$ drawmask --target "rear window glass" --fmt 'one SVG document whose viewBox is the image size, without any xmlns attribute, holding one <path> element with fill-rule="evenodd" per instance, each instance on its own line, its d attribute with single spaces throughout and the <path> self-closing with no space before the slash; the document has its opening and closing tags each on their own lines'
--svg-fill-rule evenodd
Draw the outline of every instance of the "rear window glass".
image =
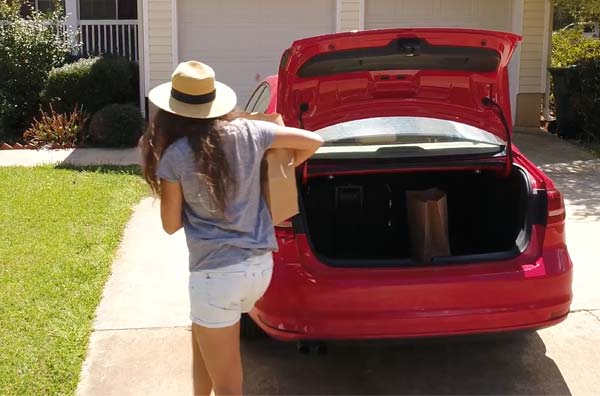
<svg viewBox="0 0 600 396">
<path fill-rule="evenodd" d="M 325 146 L 384 145 L 389 145 L 419 143 L 461 142 L 481 143 L 498 146 L 504 146 L 505 142 L 494 134 L 470 125 L 452 121 L 422 117 L 378 117 L 351 121 L 333 125 L 315 131 L 323 137 Z"/>
<path fill-rule="evenodd" d="M 421 39 L 399 39 L 391 42 L 386 47 L 373 47 L 323 53 L 315 56 L 306 62 L 298 71 L 299 77 L 307 78 L 312 77 L 319 77 L 336 74 L 365 71 L 400 70 L 437 70 L 483 72 L 494 72 L 499 68 L 500 55 L 496 50 L 485 48 L 450 46 L 434 46 Z"/>
</svg>

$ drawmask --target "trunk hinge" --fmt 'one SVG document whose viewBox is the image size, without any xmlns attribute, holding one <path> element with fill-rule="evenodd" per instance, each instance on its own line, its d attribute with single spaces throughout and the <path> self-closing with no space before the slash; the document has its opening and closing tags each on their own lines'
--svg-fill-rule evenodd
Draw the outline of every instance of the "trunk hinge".
<svg viewBox="0 0 600 396">
<path fill-rule="evenodd" d="M 504 112 L 499 104 L 489 97 L 482 98 L 482 103 L 484 107 L 492 109 L 500 119 L 505 129 L 507 135 L 506 146 L 506 159 L 505 174 L 508 175 L 511 173 L 513 159 L 512 150 L 512 134 L 506 118 Z"/>
</svg>

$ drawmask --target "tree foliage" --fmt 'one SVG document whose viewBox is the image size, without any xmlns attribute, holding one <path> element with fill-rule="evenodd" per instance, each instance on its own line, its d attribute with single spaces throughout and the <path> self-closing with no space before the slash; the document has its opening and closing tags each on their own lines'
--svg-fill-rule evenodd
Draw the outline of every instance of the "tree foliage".
<svg viewBox="0 0 600 396">
<path fill-rule="evenodd" d="M 600 21 L 600 0 L 555 0 L 555 7 L 572 15 L 575 20 L 581 22 L 596 22 Z"/>
<path fill-rule="evenodd" d="M 586 38 L 579 29 L 570 29 L 554 32 L 552 36 L 552 67 L 565 67 L 578 64 L 583 60 L 592 58 L 596 59 L 600 59 L 600 39 Z"/>
</svg>

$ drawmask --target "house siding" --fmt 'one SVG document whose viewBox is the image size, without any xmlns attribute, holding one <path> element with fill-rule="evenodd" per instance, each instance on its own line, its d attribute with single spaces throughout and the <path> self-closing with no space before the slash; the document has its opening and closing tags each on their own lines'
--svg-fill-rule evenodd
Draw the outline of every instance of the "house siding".
<svg viewBox="0 0 600 396">
<path fill-rule="evenodd" d="M 546 15 L 545 8 L 547 0 L 524 0 L 523 7 L 523 35 L 520 70 L 519 93 L 544 93 L 545 89 L 544 83 L 543 69 L 546 64 L 544 57 L 547 53 L 544 49 L 546 29 Z"/>
<path fill-rule="evenodd" d="M 548 45 L 547 31 L 548 27 L 546 7 L 549 0 L 521 0 L 523 5 L 522 30 L 523 41 L 521 45 L 517 105 L 517 124 L 526 125 L 534 125 L 538 122 L 539 106 L 545 90 L 546 72 L 548 49 L 544 48 Z M 147 0 L 148 42 L 148 84 L 146 84 L 146 93 L 152 88 L 168 79 L 174 67 L 173 63 L 174 55 L 177 51 L 174 45 L 177 41 L 173 34 L 173 15 L 172 0 Z M 378 1 L 376 0 L 337 0 L 337 31 L 359 30 L 364 28 L 365 22 L 365 1 Z M 419 1 L 412 1 L 414 7 L 419 7 Z"/>
<path fill-rule="evenodd" d="M 149 85 L 147 91 L 169 79 L 173 69 L 173 51 L 172 6 L 171 0 L 148 0 L 148 50 L 149 60 L 148 64 L 149 70 Z"/>
</svg>

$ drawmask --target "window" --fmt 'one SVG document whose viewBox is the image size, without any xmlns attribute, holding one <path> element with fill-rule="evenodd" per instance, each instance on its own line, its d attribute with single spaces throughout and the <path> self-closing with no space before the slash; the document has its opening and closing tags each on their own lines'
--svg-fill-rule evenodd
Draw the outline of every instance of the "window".
<svg viewBox="0 0 600 396">
<path fill-rule="evenodd" d="M 55 2 L 54 0 L 37 0 L 35 1 L 36 5 L 36 9 L 43 12 L 49 11 L 53 11 Z M 63 10 L 64 10 L 64 1 L 65 0 L 61 1 Z"/>
<path fill-rule="evenodd" d="M 56 2 L 55 0 L 29 0 L 22 2 L 21 10 L 21 16 L 26 17 L 30 15 L 30 9 L 32 8 L 44 12 L 52 11 Z M 64 12 L 64 0 L 61 1 L 63 10 Z M 12 4 L 12 0 L 7 3 Z"/>
<path fill-rule="evenodd" d="M 94 20 L 113 19 L 122 20 L 137 19 L 137 0 L 79 0 L 79 8 L 80 18 L 83 20 Z"/>
<path fill-rule="evenodd" d="M 249 112 L 254 111 L 251 109 L 254 109 L 258 100 L 262 93 L 266 88 L 266 84 L 261 84 L 253 93 L 245 107 L 245 111 Z"/>
<path fill-rule="evenodd" d="M 298 71 L 298 76 L 305 78 L 327 76 L 337 74 L 357 72 L 387 70 L 438 70 L 484 72 L 493 72 L 498 69 L 501 58 L 497 51 L 489 48 L 461 47 L 457 46 L 431 45 L 422 39 L 396 39 L 385 47 L 371 47 L 320 53 L 308 60 Z"/>
<path fill-rule="evenodd" d="M 506 143 L 494 134 L 475 127 L 457 122 L 439 119 L 420 117 L 408 117 L 382 117 L 354 120 L 326 127 L 317 131 L 323 138 L 326 146 L 355 146 L 376 144 L 381 145 L 395 145 L 399 144 L 457 142 L 477 143 L 490 146 L 503 147 Z"/>
<path fill-rule="evenodd" d="M 262 113 L 266 112 L 269 106 L 270 100 L 270 91 L 269 87 L 265 84 L 265 89 L 261 92 L 259 97 L 252 111 Z"/>
<path fill-rule="evenodd" d="M 270 89 L 268 84 L 261 84 L 255 91 L 252 95 L 245 108 L 245 111 L 250 112 L 255 112 L 264 113 L 268 108 L 270 101 Z"/>
</svg>

